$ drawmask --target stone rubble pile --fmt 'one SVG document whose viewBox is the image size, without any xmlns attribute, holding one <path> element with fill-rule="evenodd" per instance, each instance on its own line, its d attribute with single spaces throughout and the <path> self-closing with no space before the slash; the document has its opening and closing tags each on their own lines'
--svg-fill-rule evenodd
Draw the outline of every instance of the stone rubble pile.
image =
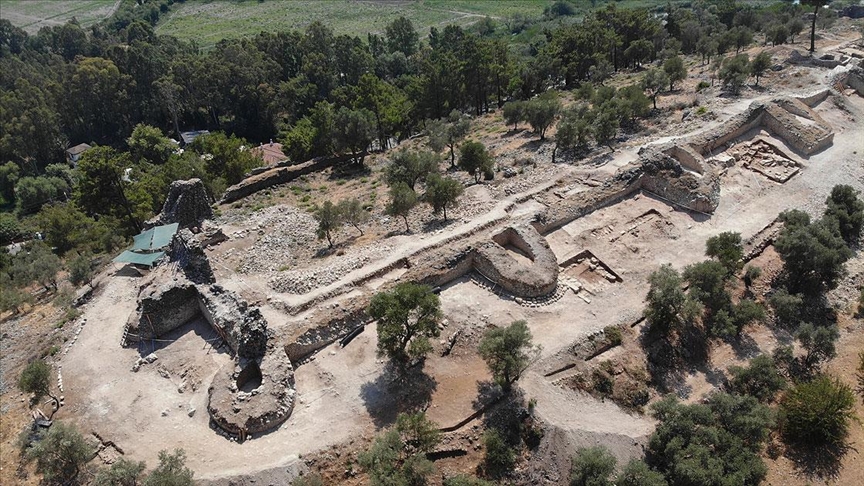
<svg viewBox="0 0 864 486">
<path fill-rule="evenodd" d="M 336 257 L 327 264 L 316 268 L 297 270 L 282 272 L 271 279 L 269 284 L 272 289 L 281 293 L 304 294 L 335 282 L 350 272 L 359 268 L 370 262 L 385 257 L 393 250 L 389 245 L 363 248 L 353 252 L 353 255 L 345 255 Z"/>
<path fill-rule="evenodd" d="M 248 274 L 275 271 L 284 266 L 291 266 L 292 261 L 302 254 L 311 253 L 318 246 L 316 234 L 317 223 L 312 215 L 306 212 L 289 206 L 281 205 L 264 209 L 252 222 L 253 226 L 250 230 L 235 232 L 232 237 L 243 237 L 256 233 L 260 235 L 254 245 L 245 250 L 238 267 L 239 273 Z"/>
</svg>

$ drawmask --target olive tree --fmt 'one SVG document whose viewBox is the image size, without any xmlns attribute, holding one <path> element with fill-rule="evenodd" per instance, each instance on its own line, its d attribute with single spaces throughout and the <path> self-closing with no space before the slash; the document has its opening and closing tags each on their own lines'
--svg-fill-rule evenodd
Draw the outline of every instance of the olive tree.
<svg viewBox="0 0 864 486">
<path fill-rule="evenodd" d="M 820 376 L 810 381 L 800 383 L 789 390 L 781 402 L 780 411 L 781 432 L 787 441 L 805 444 L 809 446 L 836 445 L 843 443 L 848 435 L 851 424 L 855 418 L 854 412 L 855 400 L 851 387 L 837 379 L 827 376 Z"/>
<path fill-rule="evenodd" d="M 570 478 L 570 486 L 611 486 L 612 484 L 610 477 L 615 470 L 617 461 L 613 455 L 604 447 L 579 448 L 572 460 Z"/>
<path fill-rule="evenodd" d="M 402 217 L 405 223 L 406 228 L 406 232 L 410 232 L 410 228 L 408 222 L 408 216 L 413 208 L 417 205 L 418 201 L 417 194 L 408 185 L 403 182 L 399 182 L 390 188 L 390 201 L 385 210 L 386 215 Z"/>
<path fill-rule="evenodd" d="M 447 177 L 442 177 L 437 174 L 433 174 L 427 179 L 426 186 L 426 191 L 424 195 L 424 199 L 432 208 L 435 214 L 443 212 L 444 221 L 447 222 L 447 208 L 456 206 L 464 188 L 460 182 L 454 179 Z"/>
<path fill-rule="evenodd" d="M 369 308 L 369 315 L 377 321 L 378 343 L 378 354 L 402 362 L 423 357 L 431 350 L 430 337 L 436 337 L 440 335 L 438 324 L 442 316 L 439 297 L 428 286 L 411 283 L 400 283 L 392 291 L 378 293 L 372 298 Z"/>
<path fill-rule="evenodd" d="M 25 457 L 29 460 L 35 459 L 37 471 L 44 475 L 45 482 L 52 483 L 69 484 L 77 477 L 82 466 L 92 458 L 95 452 L 87 443 L 84 438 L 74 426 L 59 422 L 55 422 L 41 441 L 34 443 L 27 452 Z"/>
<path fill-rule="evenodd" d="M 510 389 L 512 385 L 521 375 L 531 362 L 539 353 L 539 348 L 532 345 L 532 337 L 525 320 L 515 321 L 505 328 L 494 328 L 486 331 L 479 345 L 479 353 L 486 363 L 492 373 L 495 380 L 505 391 Z"/>
<path fill-rule="evenodd" d="M 365 210 L 359 200 L 355 198 L 340 201 L 337 208 L 342 220 L 343 221 L 352 225 L 358 230 L 361 236 L 364 234 L 360 226 L 362 224 L 368 221 L 370 218 L 369 212 Z"/>
<path fill-rule="evenodd" d="M 143 483 L 143 486 L 194 486 L 193 476 L 194 472 L 185 466 L 186 455 L 184 449 L 175 449 L 171 454 L 166 450 L 159 451 L 159 464 L 147 477 Z"/>
<path fill-rule="evenodd" d="M 320 240 L 326 237 L 330 248 L 333 248 L 332 233 L 338 229 L 342 222 L 342 217 L 338 206 L 329 201 L 325 201 L 314 213 L 315 218 L 318 222 L 317 235 Z"/>
<path fill-rule="evenodd" d="M 32 393 L 36 401 L 47 395 L 53 400 L 53 407 L 52 416 L 59 408 L 59 400 L 51 391 L 50 385 L 51 377 L 51 368 L 44 360 L 35 360 L 28 364 L 19 376 L 18 387 L 26 393 Z"/>
<path fill-rule="evenodd" d="M 396 426 L 378 436 L 370 449 L 361 453 L 358 457 L 359 464 L 369 473 L 371 484 L 375 486 L 406 485 L 426 485 L 427 478 L 434 470 L 434 464 L 425 456 L 434 449 L 441 440 L 437 425 L 426 418 L 424 412 L 415 414 L 400 414 L 397 418 Z"/>
</svg>

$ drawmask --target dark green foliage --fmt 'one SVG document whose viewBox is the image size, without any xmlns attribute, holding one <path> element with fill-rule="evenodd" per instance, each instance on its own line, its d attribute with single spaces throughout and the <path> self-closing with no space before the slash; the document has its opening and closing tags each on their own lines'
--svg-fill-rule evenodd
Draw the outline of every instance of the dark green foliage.
<svg viewBox="0 0 864 486">
<path fill-rule="evenodd" d="M 654 417 L 660 422 L 650 438 L 646 457 L 649 464 L 665 475 L 670 484 L 716 485 L 721 484 L 758 484 L 768 472 L 759 455 L 762 443 L 767 439 L 769 430 L 773 424 L 770 410 L 751 397 L 715 393 L 708 396 L 704 404 L 685 405 L 679 402 L 676 397 L 670 395 L 652 406 Z"/>
<path fill-rule="evenodd" d="M 719 261 L 726 269 L 728 274 L 732 274 L 741 268 L 743 255 L 743 250 L 740 233 L 730 232 L 725 232 L 709 238 L 706 243 L 706 256 L 712 257 Z"/>
<path fill-rule="evenodd" d="M 750 288 L 753 282 L 761 276 L 762 272 L 761 267 L 749 265 L 745 268 L 745 272 L 743 278 L 746 288 Z"/>
<path fill-rule="evenodd" d="M 561 108 L 561 103 L 553 91 L 539 96 L 536 98 L 527 102 L 524 108 L 525 118 L 531 126 L 535 133 L 540 134 L 540 140 L 545 140 L 545 133 L 549 126 L 551 126 Z"/>
<path fill-rule="evenodd" d="M 0 165 L 0 196 L 5 203 L 10 203 L 14 201 L 15 197 L 15 186 L 20 177 L 20 169 L 17 164 L 10 161 Z"/>
<path fill-rule="evenodd" d="M 760 355 L 750 360 L 748 367 L 730 366 L 729 371 L 731 378 L 728 385 L 730 391 L 737 394 L 753 396 L 763 403 L 772 401 L 777 392 L 785 388 L 786 381 L 778 371 L 773 358 L 767 355 Z"/>
<path fill-rule="evenodd" d="M 613 326 L 611 325 L 604 328 L 604 334 L 607 340 L 612 346 L 616 346 L 622 344 L 622 334 L 621 329 L 617 326 Z"/>
<path fill-rule="evenodd" d="M 839 332 L 836 325 L 820 326 L 814 326 L 809 323 L 802 323 L 796 334 L 796 339 L 800 342 L 806 353 L 803 360 L 803 364 L 805 368 L 810 369 L 818 368 L 823 363 L 836 356 L 836 348 L 835 343 L 839 336 Z"/>
<path fill-rule="evenodd" d="M 494 166 L 494 161 L 482 143 L 474 141 L 468 141 L 461 146 L 460 150 L 459 167 L 467 172 L 475 178 L 475 182 L 479 182 L 481 176 L 487 173 L 491 173 Z"/>
<path fill-rule="evenodd" d="M 750 64 L 750 72 L 755 78 L 757 87 L 759 82 L 759 78 L 771 67 L 772 62 L 771 55 L 766 51 L 762 51 L 756 56 Z"/>
<path fill-rule="evenodd" d="M 494 328 L 486 331 L 479 345 L 479 353 L 490 369 L 496 382 L 506 390 L 510 389 L 513 383 L 518 379 L 534 357 L 539 353 L 539 348 L 534 347 L 532 343 L 532 337 L 525 321 L 515 321 L 505 328 Z"/>
<path fill-rule="evenodd" d="M 415 53 L 418 47 L 419 37 L 411 21 L 403 16 L 401 16 L 396 19 L 386 26 L 385 31 L 388 48 L 390 52 L 401 52 L 406 56 L 410 56 Z"/>
<path fill-rule="evenodd" d="M 363 235 L 363 231 L 360 226 L 362 224 L 368 221 L 371 218 L 369 212 L 364 209 L 360 201 L 355 198 L 339 201 L 337 208 L 341 220 L 352 225 Z"/>
<path fill-rule="evenodd" d="M 185 466 L 186 455 L 184 449 L 176 449 L 171 453 L 165 450 L 159 451 L 159 464 L 146 478 L 141 485 L 145 486 L 194 486 L 193 473 L 189 468 Z"/>
<path fill-rule="evenodd" d="M 788 222 L 790 216 L 796 218 L 796 222 L 792 224 L 787 222 L 775 243 L 775 248 L 783 259 L 785 272 L 790 284 L 790 291 L 799 292 L 815 295 L 823 291 L 835 288 L 844 273 L 844 263 L 852 256 L 852 252 L 846 245 L 835 225 L 824 220 L 808 223 L 794 215 L 785 215 Z"/>
<path fill-rule="evenodd" d="M 677 82 L 682 81 L 687 78 L 687 70 L 682 59 L 677 55 L 666 60 L 663 65 L 663 69 L 669 80 L 670 91 L 674 91 L 674 86 Z"/>
<path fill-rule="evenodd" d="M 367 150 L 375 136 L 375 120 L 374 115 L 371 111 L 364 109 L 352 110 L 343 106 L 335 113 L 333 130 L 334 140 L 334 147 L 337 151 L 350 153 L 355 164 L 362 165 Z"/>
<path fill-rule="evenodd" d="M 799 294 L 789 294 L 786 290 L 781 288 L 769 297 L 769 303 L 773 310 L 778 324 L 784 327 L 793 329 L 797 328 L 801 320 L 801 314 L 803 310 L 803 297 Z"/>
<path fill-rule="evenodd" d="M 397 426 L 381 434 L 376 438 L 371 448 L 358 456 L 358 463 L 369 473 L 372 485 L 378 486 L 401 485 L 425 485 L 428 477 L 434 470 L 433 464 L 426 458 L 425 454 L 432 451 L 438 443 L 437 425 L 427 420 L 424 413 L 410 415 L 401 414 L 397 419 Z"/>
<path fill-rule="evenodd" d="M 457 475 L 459 476 L 450 477 L 443 480 L 443 486 L 492 486 L 492 483 L 485 481 L 481 479 L 465 475 Z"/>
<path fill-rule="evenodd" d="M 690 297 L 704 304 L 709 315 L 722 311 L 729 311 L 731 306 L 731 296 L 725 288 L 727 275 L 727 268 L 718 261 L 709 260 L 687 266 L 683 273 L 683 277 L 690 285 L 688 292 Z"/>
<path fill-rule="evenodd" d="M 64 179 L 57 177 L 48 177 L 40 176 L 38 177 L 23 177 L 17 181 L 15 188 L 16 204 L 17 211 L 21 214 L 30 214 L 38 212 L 41 207 L 46 204 L 58 201 L 67 201 L 71 195 L 71 191 L 68 184 Z"/>
<path fill-rule="evenodd" d="M 139 462 L 135 462 L 121 457 L 110 466 L 101 468 L 94 478 L 93 483 L 96 486 L 134 486 L 138 485 L 140 477 L 147 465 L 143 461 Z"/>
<path fill-rule="evenodd" d="M 373 319 L 377 319 L 378 343 L 378 353 L 382 356 L 387 356 L 398 361 L 421 358 L 432 349 L 428 338 L 440 336 L 438 323 L 441 317 L 440 302 L 438 296 L 432 293 L 430 287 L 411 283 L 400 283 L 392 291 L 379 293 L 372 298 L 369 309 L 369 314 Z"/>
<path fill-rule="evenodd" d="M 23 236 L 23 232 L 18 220 L 13 214 L 7 213 L 0 213 L 0 245 L 6 245 L 22 237 Z"/>
<path fill-rule="evenodd" d="M 229 186 L 241 181 L 250 170 L 262 164 L 261 160 L 251 153 L 249 149 L 250 143 L 242 138 L 233 135 L 229 136 L 222 132 L 216 132 L 208 135 L 198 136 L 191 145 L 192 150 L 199 154 L 203 155 L 206 161 L 207 172 L 214 177 L 221 177 Z"/>
<path fill-rule="evenodd" d="M 831 194 L 826 201 L 825 219 L 829 221 L 836 226 L 844 240 L 850 245 L 857 243 L 861 236 L 864 225 L 864 201 L 858 198 L 858 192 L 848 185 L 837 185 L 832 190 Z"/>
<path fill-rule="evenodd" d="M 627 463 L 615 480 L 615 486 L 666 486 L 667 484 L 663 474 L 653 470 L 644 462 L 638 459 L 634 459 Z"/>
<path fill-rule="evenodd" d="M 664 335 L 679 328 L 682 323 L 680 314 L 685 305 L 687 298 L 682 288 L 683 282 L 679 273 L 666 263 L 651 274 L 648 280 L 650 287 L 646 300 L 647 304 L 643 313 L 648 322 L 651 332 L 656 332 Z"/>
<path fill-rule="evenodd" d="M 826 376 L 820 376 L 811 380 L 800 383 L 790 389 L 781 401 L 780 410 L 781 431 L 787 441 L 813 447 L 842 444 L 848 435 L 850 426 L 855 419 L 854 411 L 855 399 L 851 388 L 840 380 Z"/>
<path fill-rule="evenodd" d="M 338 206 L 329 201 L 325 201 L 318 209 L 315 213 L 315 218 L 318 222 L 317 235 L 319 239 L 326 238 L 330 247 L 333 248 L 332 232 L 338 229 L 342 222 L 342 216 Z"/>
<path fill-rule="evenodd" d="M 47 363 L 41 360 L 35 360 L 28 364 L 19 376 L 18 385 L 19 389 L 26 393 L 32 393 L 38 402 L 42 397 L 50 394 L 50 384 L 51 368 Z"/>
<path fill-rule="evenodd" d="M 127 142 L 132 159 L 137 162 L 145 161 L 156 164 L 162 164 L 166 162 L 176 147 L 168 138 L 163 135 L 162 131 L 158 128 L 139 123 L 133 130 Z"/>
<path fill-rule="evenodd" d="M 413 208 L 417 205 L 418 199 L 417 195 L 408 185 L 403 182 L 399 182 L 390 187 L 390 202 L 386 208 L 385 212 L 389 215 L 402 217 L 405 223 L 406 231 L 410 231 L 407 218 Z"/>
<path fill-rule="evenodd" d="M 454 109 L 447 117 L 447 118 L 427 123 L 427 129 L 429 136 L 429 145 L 436 153 L 446 147 L 450 150 L 451 167 L 455 167 L 455 148 L 468 134 L 471 126 L 470 119 L 460 111 Z"/>
<path fill-rule="evenodd" d="M 432 206 L 434 215 L 443 212 L 444 221 L 447 221 L 447 208 L 456 206 L 464 188 L 460 182 L 454 179 L 447 177 L 442 177 L 437 174 L 433 174 L 427 178 L 426 185 L 426 191 L 422 199 Z"/>
<path fill-rule="evenodd" d="M 500 478 L 505 476 L 515 467 L 516 457 L 514 449 L 507 443 L 497 430 L 493 429 L 488 429 L 484 435 L 483 440 L 485 451 L 483 462 L 483 468 L 486 475 L 492 478 Z"/>
<path fill-rule="evenodd" d="M 592 132 L 597 145 L 606 145 L 611 147 L 611 143 L 614 141 L 619 125 L 619 119 L 616 113 L 608 109 L 603 109 L 595 116 L 592 128 Z"/>
<path fill-rule="evenodd" d="M 515 100 L 517 101 L 511 101 L 506 103 L 503 108 L 503 117 L 506 124 L 512 124 L 515 131 L 518 127 L 518 123 L 526 118 L 526 102 Z"/>
<path fill-rule="evenodd" d="M 27 292 L 17 287 L 10 277 L 7 273 L 0 273 L 0 312 L 12 311 L 17 314 L 23 304 L 32 302 L 32 296 Z"/>
<path fill-rule="evenodd" d="M 614 471 L 617 462 L 614 456 L 606 449 L 602 447 L 579 448 L 572 460 L 570 476 L 570 486 L 611 486 L 612 484 L 610 477 Z"/>
<path fill-rule="evenodd" d="M 428 175 L 438 172 L 439 156 L 435 153 L 427 151 L 413 151 L 405 149 L 400 149 L 391 155 L 391 163 L 385 168 L 385 174 L 388 185 L 392 186 L 400 182 L 404 183 L 413 190 L 416 189 L 416 184 L 421 181 L 424 181 Z"/>
<path fill-rule="evenodd" d="M 724 59 L 720 68 L 719 74 L 723 87 L 735 94 L 739 94 L 741 89 L 744 85 L 750 73 L 749 55 L 745 54 L 740 54 L 733 57 Z"/>
<path fill-rule="evenodd" d="M 95 452 L 87 443 L 84 438 L 74 426 L 59 422 L 55 422 L 44 437 L 27 450 L 26 456 L 28 460 L 36 460 L 36 468 L 48 483 L 67 484 L 77 477 L 81 467 L 92 458 Z"/>
<path fill-rule="evenodd" d="M 38 241 L 27 244 L 14 258 L 9 272 L 14 283 L 20 287 L 24 287 L 34 282 L 41 284 L 46 290 L 57 289 L 57 274 L 62 267 L 60 259 L 43 243 Z"/>
<path fill-rule="evenodd" d="M 77 286 L 85 283 L 88 284 L 92 284 L 93 277 L 92 256 L 88 254 L 76 254 L 68 261 L 69 279 L 72 284 Z"/>
</svg>

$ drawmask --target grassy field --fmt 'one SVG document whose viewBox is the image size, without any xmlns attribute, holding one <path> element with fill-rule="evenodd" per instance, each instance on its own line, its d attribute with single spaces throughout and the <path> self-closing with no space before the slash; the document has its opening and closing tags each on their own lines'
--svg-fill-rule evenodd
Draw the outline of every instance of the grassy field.
<svg viewBox="0 0 864 486">
<path fill-rule="evenodd" d="M 453 24 L 466 25 L 475 22 L 484 16 L 504 18 L 515 13 L 520 13 L 531 16 L 539 16 L 551 0 L 508 0 L 450 1 L 446 0 L 402 1 L 315 0 L 262 1 L 254 0 L 189 0 L 183 4 L 173 7 L 172 12 L 157 26 L 156 33 L 173 35 L 183 39 L 194 40 L 205 49 L 212 46 L 222 39 L 253 35 L 263 30 L 274 31 L 302 29 L 315 20 L 319 20 L 332 27 L 338 35 L 343 33 L 362 36 L 367 32 L 382 32 L 387 24 L 401 15 L 409 18 L 421 34 L 427 33 L 430 26 Z"/>
<path fill-rule="evenodd" d="M 9 20 L 12 24 L 19 27 L 32 34 L 38 31 L 42 27 L 62 24 L 75 17 L 82 26 L 89 26 L 109 16 L 114 10 L 119 2 L 115 0 L 0 0 L 0 18 Z"/>
</svg>

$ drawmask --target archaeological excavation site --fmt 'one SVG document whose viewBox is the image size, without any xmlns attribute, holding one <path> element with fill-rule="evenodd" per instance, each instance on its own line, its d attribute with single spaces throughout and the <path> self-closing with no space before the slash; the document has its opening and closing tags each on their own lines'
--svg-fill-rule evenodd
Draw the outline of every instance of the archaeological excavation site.
<svg viewBox="0 0 864 486">
<path fill-rule="evenodd" d="M 163 471 L 167 451 L 179 451 L 197 485 L 609 485 L 858 484 L 864 472 L 864 426 L 854 420 L 823 461 L 791 437 L 791 402 L 803 384 L 834 380 L 850 390 L 849 418 L 864 410 L 864 238 L 864 40 L 847 19 L 807 52 L 809 22 L 786 40 L 731 43 L 724 62 L 689 46 L 678 78 L 669 79 L 660 51 L 630 65 L 609 64 L 606 76 L 594 82 L 602 66 L 555 58 L 561 76 L 519 95 L 492 88 L 474 110 L 445 110 L 397 136 L 372 128 L 361 147 L 339 140 L 321 157 L 289 146 L 305 133 L 318 143 L 311 119 L 328 116 L 331 131 L 355 129 L 359 100 L 348 110 L 292 78 L 242 93 L 246 104 L 289 93 L 286 105 L 309 103 L 312 116 L 281 119 L 260 141 L 195 129 L 153 152 L 164 161 L 139 162 L 151 154 L 130 137 L 123 163 L 110 179 L 118 188 L 118 210 L 92 219 L 99 241 L 118 244 L 100 253 L 65 249 L 67 261 L 83 258 L 94 274 L 78 278 L 71 262 L 58 271 L 73 289 L 62 296 L 57 281 L 33 280 L 38 297 L 1 313 L 4 364 L 50 363 L 50 384 L 13 396 L 0 373 L 0 393 L 28 423 L 2 424 L 2 445 L 21 444 L 62 423 L 77 426 L 93 451 L 70 484 L 142 484 Z M 179 135 L 182 124 L 238 126 L 209 103 L 190 110 L 181 106 L 194 89 L 173 84 L 176 74 L 138 83 L 160 94 L 154 109 Z M 348 86 L 349 69 L 334 75 L 334 93 L 374 104 L 384 102 L 362 91 L 378 81 L 408 94 L 428 78 L 408 73 L 389 84 L 375 77 L 409 62 L 380 38 L 383 59 Z M 27 328 L 62 300 L 69 302 L 61 322 L 45 324 L 52 346 L 37 357 Z M 605 140 L 601 123 L 585 122 L 601 105 L 625 112 L 627 92 L 644 104 L 643 114 L 619 115 Z M 94 144 L 66 149 L 74 175 L 108 170 L 78 153 L 115 154 L 116 148 Z M 764 67 L 749 70 L 735 90 L 726 87 L 731 58 L 758 54 Z M 458 37 L 450 25 L 421 39 L 411 63 Z M 144 460 L 137 482 L 98 482 L 102 472 Z M 38 484 L 38 459 L 11 474 L 4 455 L 0 482 L 13 475 L 20 484 Z M 726 482 L 686 482 L 674 463 L 689 471 L 722 470 Z M 580 460 L 611 463 L 603 481 L 591 483 L 579 468 Z M 104 225 L 141 215 L 140 225 L 121 238 Z M 543 128 L 525 113 L 544 102 L 555 108 Z M 52 221 L 71 235 L 72 222 L 52 217 L 53 202 L 29 223 Z M 200 51 L 246 59 L 224 41 Z M 556 38 L 545 30 L 529 47 L 545 54 Z M 426 109 L 404 95 L 383 89 L 406 111 Z M 157 198 L 150 189 L 160 171 L 171 174 Z M 117 57 L 138 44 L 133 23 Z M 252 166 L 229 167 L 218 159 L 226 152 Z M 704 437 L 717 433 L 731 436 L 720 451 Z M 313 77 L 318 66 L 307 59 L 296 78 Z M 109 191 L 97 185 L 66 189 L 79 200 L 85 191 Z M 240 79 L 243 69 L 213 70 L 212 75 Z M 337 30 L 338 48 L 359 49 Z M 547 22 L 566 2 L 556 2 L 543 13 Z M 223 7 L 204 1 L 195 16 Z M 278 119 L 264 104 L 247 110 Z M 130 206 L 154 199 L 150 213 Z M 386 115 L 363 107 L 371 123 Z M 624 482 L 628 474 L 660 480 Z M 528 81 L 514 69 L 509 84 Z M 744 439 L 729 430 L 755 428 Z M 290 56 L 274 48 L 261 56 Z M 692 434 L 686 446 L 676 434 Z M 407 481 L 412 466 L 420 479 Z"/>
</svg>

